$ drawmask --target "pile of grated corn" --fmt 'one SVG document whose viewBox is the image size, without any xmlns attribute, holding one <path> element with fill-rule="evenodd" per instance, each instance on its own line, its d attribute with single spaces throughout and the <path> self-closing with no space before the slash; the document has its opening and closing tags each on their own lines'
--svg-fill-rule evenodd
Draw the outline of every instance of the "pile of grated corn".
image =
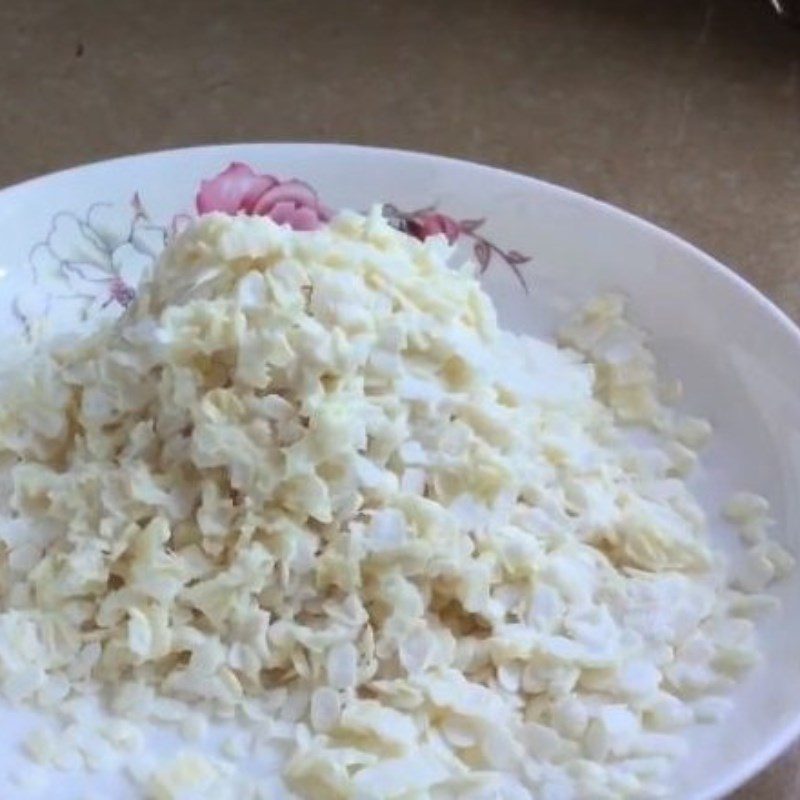
<svg viewBox="0 0 800 800">
<path fill-rule="evenodd" d="M 366 217 L 345 211 L 319 232 L 295 232 L 261 218 L 207 215 L 171 244 L 123 318 L 83 340 L 58 340 L 3 368 L 0 378 L 0 687 L 7 698 L 82 717 L 88 702 L 104 702 L 118 718 L 93 745 L 75 722 L 63 736 L 37 732 L 27 742 L 30 753 L 43 764 L 72 759 L 98 769 L 113 763 L 103 748 L 136 750 L 138 733 L 129 721 L 157 719 L 179 724 L 190 739 L 202 739 L 209 719 L 233 721 L 243 729 L 216 759 L 191 751 L 136 774 L 148 798 L 275 797 L 235 765 L 268 745 L 280 754 L 287 795 L 306 798 L 613 799 L 665 796 L 686 725 L 722 714 L 724 694 L 757 656 L 752 616 L 772 603 L 760 590 L 791 568 L 791 557 L 767 538 L 768 508 L 760 497 L 741 493 L 726 509 L 741 525 L 750 550 L 735 589 L 706 538 L 705 516 L 684 482 L 711 427 L 702 420 L 681 417 L 661 403 L 653 358 L 616 297 L 594 300 L 563 329 L 559 346 L 503 331 L 469 266 L 453 271 L 443 236 L 419 242 L 391 228 L 376 209 Z M 633 444 L 627 430 L 633 423 L 651 428 L 654 444 Z"/>
</svg>

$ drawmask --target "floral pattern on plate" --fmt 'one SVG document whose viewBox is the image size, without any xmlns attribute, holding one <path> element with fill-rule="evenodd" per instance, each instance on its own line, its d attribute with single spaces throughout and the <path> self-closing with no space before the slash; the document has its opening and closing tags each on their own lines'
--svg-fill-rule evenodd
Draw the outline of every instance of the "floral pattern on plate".
<svg viewBox="0 0 800 800">
<path fill-rule="evenodd" d="M 153 223 L 137 192 L 126 206 L 97 201 L 83 214 L 64 211 L 54 215 L 45 238 L 32 247 L 29 260 L 33 275 L 31 290 L 15 298 L 15 314 L 29 333 L 33 319 L 44 315 L 53 301 L 72 306 L 82 322 L 97 315 L 114 316 L 131 303 L 135 296 L 135 286 L 163 249 L 174 229 Z"/>
<path fill-rule="evenodd" d="M 45 237 L 31 249 L 29 261 L 33 272 L 31 291 L 17 296 L 14 301 L 14 314 L 30 337 L 35 319 L 48 316 L 52 301 L 72 305 L 80 321 L 116 316 L 132 302 L 141 276 L 155 261 L 171 237 L 177 234 L 193 217 L 188 213 L 179 213 L 166 225 L 153 221 L 137 191 L 127 205 L 96 202 L 82 214 L 66 211 L 55 214 Z M 202 180 L 195 198 L 195 214 L 214 212 L 265 216 L 298 230 L 316 230 L 328 222 L 334 214 L 321 200 L 313 187 L 298 179 L 283 180 L 270 174 L 260 174 L 244 163 L 234 162 L 214 177 Z M 404 212 L 389 202 L 383 208 L 391 225 L 421 240 L 437 234 L 444 235 L 451 244 L 468 243 L 482 275 L 496 258 L 511 269 L 523 288 L 528 289 L 521 267 L 531 259 L 514 249 L 505 250 L 482 234 L 485 218 L 458 220 L 432 206 Z"/>
</svg>

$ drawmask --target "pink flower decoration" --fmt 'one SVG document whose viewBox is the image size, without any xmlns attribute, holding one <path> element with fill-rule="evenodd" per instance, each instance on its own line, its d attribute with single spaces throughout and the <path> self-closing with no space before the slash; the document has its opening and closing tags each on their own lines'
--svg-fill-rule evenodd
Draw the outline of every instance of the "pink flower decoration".
<svg viewBox="0 0 800 800">
<path fill-rule="evenodd" d="M 423 239 L 438 234 L 444 234 L 450 244 L 454 243 L 461 232 L 461 228 L 460 224 L 449 216 L 436 212 L 424 214 L 412 220 L 410 225 L 412 234 L 418 238 Z"/>
<path fill-rule="evenodd" d="M 136 294 L 135 290 L 129 286 L 119 277 L 115 276 L 109 283 L 109 294 L 107 299 L 103 305 L 104 308 L 114 302 L 126 309 L 131 304 L 135 298 Z"/>
<path fill-rule="evenodd" d="M 212 179 L 202 181 L 195 201 L 200 214 L 217 211 L 234 215 L 238 213 L 268 217 L 279 224 L 285 224 L 296 230 L 306 231 L 315 230 L 330 219 L 330 213 L 320 202 L 314 190 L 306 184 L 298 180 L 281 181 L 273 176 L 256 174 L 248 165 L 238 162 L 230 164 L 228 168 Z"/>
</svg>

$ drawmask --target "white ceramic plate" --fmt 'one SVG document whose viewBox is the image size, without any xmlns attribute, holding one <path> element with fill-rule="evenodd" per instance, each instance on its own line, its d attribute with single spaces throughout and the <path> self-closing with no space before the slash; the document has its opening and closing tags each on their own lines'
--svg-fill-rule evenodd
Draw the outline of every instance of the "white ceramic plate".
<svg viewBox="0 0 800 800">
<path fill-rule="evenodd" d="M 779 310 L 742 280 L 702 252 L 650 224 L 600 202 L 533 179 L 469 163 L 410 153 L 337 145 L 255 144 L 191 149 L 136 156 L 91 165 L 40 178 L 0 192 L 0 332 L 8 343 L 44 313 L 55 328 L 77 329 L 119 312 L 132 296 L 138 276 L 164 245 L 165 237 L 195 213 L 200 183 L 239 161 L 258 172 L 306 181 L 318 194 L 300 196 L 285 187 L 262 200 L 262 212 L 277 214 L 318 214 L 319 206 L 365 208 L 376 202 L 390 203 L 408 225 L 446 229 L 486 267 L 484 283 L 498 306 L 502 324 L 513 329 L 547 335 L 567 309 L 601 290 L 621 290 L 630 297 L 633 318 L 647 328 L 663 371 L 684 381 L 687 409 L 711 419 L 717 432 L 694 486 L 709 513 L 716 542 L 724 549 L 735 549 L 735 536 L 719 521 L 718 506 L 729 491 L 747 486 L 766 495 L 773 505 L 777 536 L 797 557 L 800 548 L 800 333 Z M 678 771 L 675 798 L 719 798 L 735 788 L 773 759 L 800 730 L 800 575 L 777 589 L 784 609 L 761 626 L 764 661 L 735 693 L 735 710 L 725 723 L 693 731 L 691 753 Z M 0 798 L 24 796 L 5 776 L 9 770 L 28 768 L 17 747 L 21 736 L 33 725 L 30 712 L 6 712 L 0 731 Z M 133 797 L 115 775 L 92 776 L 63 773 L 42 798 Z M 237 204 L 247 172 L 241 166 L 205 188 L 201 202 Z M 161 749 L 179 746 L 177 738 L 162 734 L 149 743 Z"/>
</svg>

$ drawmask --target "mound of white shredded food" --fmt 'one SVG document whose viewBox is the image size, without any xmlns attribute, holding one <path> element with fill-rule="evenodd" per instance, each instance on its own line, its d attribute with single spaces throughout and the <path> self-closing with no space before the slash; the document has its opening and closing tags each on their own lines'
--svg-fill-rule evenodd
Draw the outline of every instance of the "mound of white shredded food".
<svg viewBox="0 0 800 800">
<path fill-rule="evenodd" d="M 737 494 L 726 509 L 750 549 L 732 583 L 706 539 L 704 514 L 683 481 L 711 427 L 665 408 L 645 339 L 625 321 L 620 298 L 599 298 L 579 313 L 563 331 L 560 346 L 502 331 L 470 267 L 450 269 L 451 250 L 442 236 L 420 242 L 388 226 L 377 209 L 366 217 L 345 211 L 319 232 L 295 232 L 262 218 L 208 214 L 171 244 L 123 318 L 85 339 L 53 341 L 0 375 L 1 558 L 0 685 L 6 697 L 74 715 L 64 735 L 39 731 L 26 744 L 41 763 L 103 765 L 108 748 L 136 750 L 136 720 L 158 719 L 180 724 L 188 739 L 202 739 L 209 719 L 237 722 L 242 733 L 226 742 L 218 760 L 191 748 L 151 769 L 132 769 L 148 798 L 276 798 L 236 765 L 270 745 L 283 756 L 283 777 L 294 797 L 589 800 L 668 796 L 670 766 L 681 754 L 683 728 L 724 713 L 722 695 L 757 658 L 752 617 L 772 602 L 759 591 L 791 568 L 791 557 L 767 537 L 768 507 L 757 495 Z M 93 745 L 80 730 L 83 703 L 100 697 L 118 717 Z M 632 444 L 629 424 L 649 426 L 651 444 Z"/>
</svg>

